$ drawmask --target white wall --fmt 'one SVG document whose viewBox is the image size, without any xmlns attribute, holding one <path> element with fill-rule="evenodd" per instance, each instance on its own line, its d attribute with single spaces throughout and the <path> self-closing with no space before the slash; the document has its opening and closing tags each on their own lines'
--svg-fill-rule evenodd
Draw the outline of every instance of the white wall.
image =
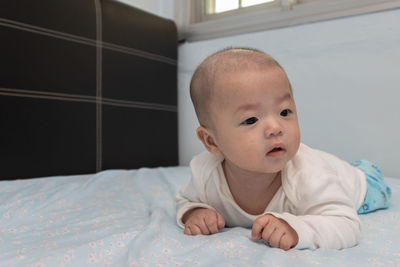
<svg viewBox="0 0 400 267">
<path fill-rule="evenodd" d="M 348 161 L 359 159 L 368 159 L 376 163 L 387 176 L 400 176 L 400 24 L 400 9 L 394 10 L 267 31 L 211 40 L 183 44 L 179 47 L 178 82 L 180 164 L 186 165 L 193 156 L 204 149 L 195 136 L 195 130 L 198 125 L 189 97 L 188 88 L 191 76 L 196 66 L 208 55 L 227 46 L 248 46 L 260 49 L 274 56 L 286 70 L 293 87 L 301 124 L 302 142 L 334 154 Z"/>
</svg>

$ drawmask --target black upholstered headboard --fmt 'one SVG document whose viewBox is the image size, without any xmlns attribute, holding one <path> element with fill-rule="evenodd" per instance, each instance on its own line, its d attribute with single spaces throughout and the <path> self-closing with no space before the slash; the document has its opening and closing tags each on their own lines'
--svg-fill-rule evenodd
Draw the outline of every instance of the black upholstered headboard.
<svg viewBox="0 0 400 267">
<path fill-rule="evenodd" d="M 91 173 L 106 169 L 129 169 L 143 167 L 169 166 L 178 164 L 177 129 L 177 32 L 173 22 L 112 0 L 1 0 L 0 8 L 0 180 L 28 178 L 47 176 Z"/>
</svg>

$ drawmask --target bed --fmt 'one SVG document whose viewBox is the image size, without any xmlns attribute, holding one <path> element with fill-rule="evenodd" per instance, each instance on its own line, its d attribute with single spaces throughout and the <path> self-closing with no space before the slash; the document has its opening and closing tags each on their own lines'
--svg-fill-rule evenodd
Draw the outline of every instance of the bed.
<svg viewBox="0 0 400 267">
<path fill-rule="evenodd" d="M 185 236 L 175 221 L 175 195 L 181 186 L 189 181 L 191 169 L 183 167 L 142 168 L 131 170 L 107 170 L 94 174 L 52 177 L 0 182 L 0 266 L 7 266 L 96 266 L 363 266 L 400 266 L 400 206 L 400 182 L 393 178 L 386 178 L 393 191 L 392 208 L 361 216 L 363 226 L 361 243 L 357 247 L 341 250 L 293 250 L 286 252 L 282 250 L 268 247 L 262 243 L 250 241 L 250 230 L 241 227 L 225 229 L 219 234 L 208 236 Z"/>
<path fill-rule="evenodd" d="M 400 266 L 400 179 L 387 177 L 387 182 L 391 186 L 393 195 L 390 208 L 361 216 L 363 227 L 361 242 L 357 247 L 341 250 L 291 250 L 286 252 L 250 240 L 250 228 L 224 228 L 220 233 L 208 236 L 185 236 L 175 221 L 175 194 L 190 178 L 189 166 L 178 166 L 176 82 L 177 43 L 176 27 L 173 22 L 111 0 L 81 0 L 55 1 L 6 0 L 0 3 L 0 59 L 0 124 L 0 266 L 257 266 Z"/>
</svg>

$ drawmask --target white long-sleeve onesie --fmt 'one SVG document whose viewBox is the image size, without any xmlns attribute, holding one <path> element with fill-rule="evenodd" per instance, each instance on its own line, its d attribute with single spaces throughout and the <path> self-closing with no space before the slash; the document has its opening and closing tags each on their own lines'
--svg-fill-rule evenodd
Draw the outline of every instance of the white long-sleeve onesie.
<svg viewBox="0 0 400 267">
<path fill-rule="evenodd" d="M 251 215 L 242 210 L 233 199 L 222 168 L 223 157 L 217 157 L 206 151 L 195 157 L 191 162 L 192 178 L 190 182 L 181 189 L 177 196 L 177 222 L 183 228 L 182 218 L 185 213 L 193 208 L 202 207 L 217 210 L 224 218 L 227 226 L 231 227 L 240 226 L 250 228 L 257 217 L 264 214 L 271 214 L 286 221 L 298 233 L 299 241 L 296 248 L 300 249 L 305 248 L 315 249 L 320 248 L 327 248 L 340 249 L 354 246 L 358 244 L 360 236 L 360 222 L 357 211 L 364 199 L 367 190 L 365 173 L 342 160 L 328 153 L 301 144 L 296 156 L 287 163 L 281 174 L 282 180 L 282 185 L 268 205 L 264 213 L 259 215 Z"/>
</svg>

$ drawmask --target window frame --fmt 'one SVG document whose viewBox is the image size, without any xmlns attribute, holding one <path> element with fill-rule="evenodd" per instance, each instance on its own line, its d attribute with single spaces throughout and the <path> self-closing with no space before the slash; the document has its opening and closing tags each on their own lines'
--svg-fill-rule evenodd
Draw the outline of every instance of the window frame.
<svg viewBox="0 0 400 267">
<path fill-rule="evenodd" d="M 265 3 L 247 7 L 240 7 L 240 8 L 227 11 L 219 13 L 207 14 L 204 12 L 206 8 L 205 0 L 193 1 L 194 7 L 191 19 L 192 23 L 198 23 L 211 20 L 220 19 L 225 17 L 229 17 L 255 11 L 261 9 L 265 10 L 266 9 L 280 7 L 281 5 L 280 1 L 276 1 L 269 3 Z"/>
<path fill-rule="evenodd" d="M 179 33 L 179 39 L 187 41 L 197 41 L 223 37 L 291 26 L 320 21 L 375 12 L 392 9 L 400 8 L 400 0 L 298 0 L 296 4 L 290 5 L 291 0 L 280 0 L 284 5 L 270 6 L 274 3 L 267 3 L 235 10 L 209 15 L 199 15 L 199 8 L 203 8 L 203 0 L 175 0 L 175 20 L 177 24 Z M 264 6 L 269 6 L 267 8 L 260 9 Z"/>
</svg>

